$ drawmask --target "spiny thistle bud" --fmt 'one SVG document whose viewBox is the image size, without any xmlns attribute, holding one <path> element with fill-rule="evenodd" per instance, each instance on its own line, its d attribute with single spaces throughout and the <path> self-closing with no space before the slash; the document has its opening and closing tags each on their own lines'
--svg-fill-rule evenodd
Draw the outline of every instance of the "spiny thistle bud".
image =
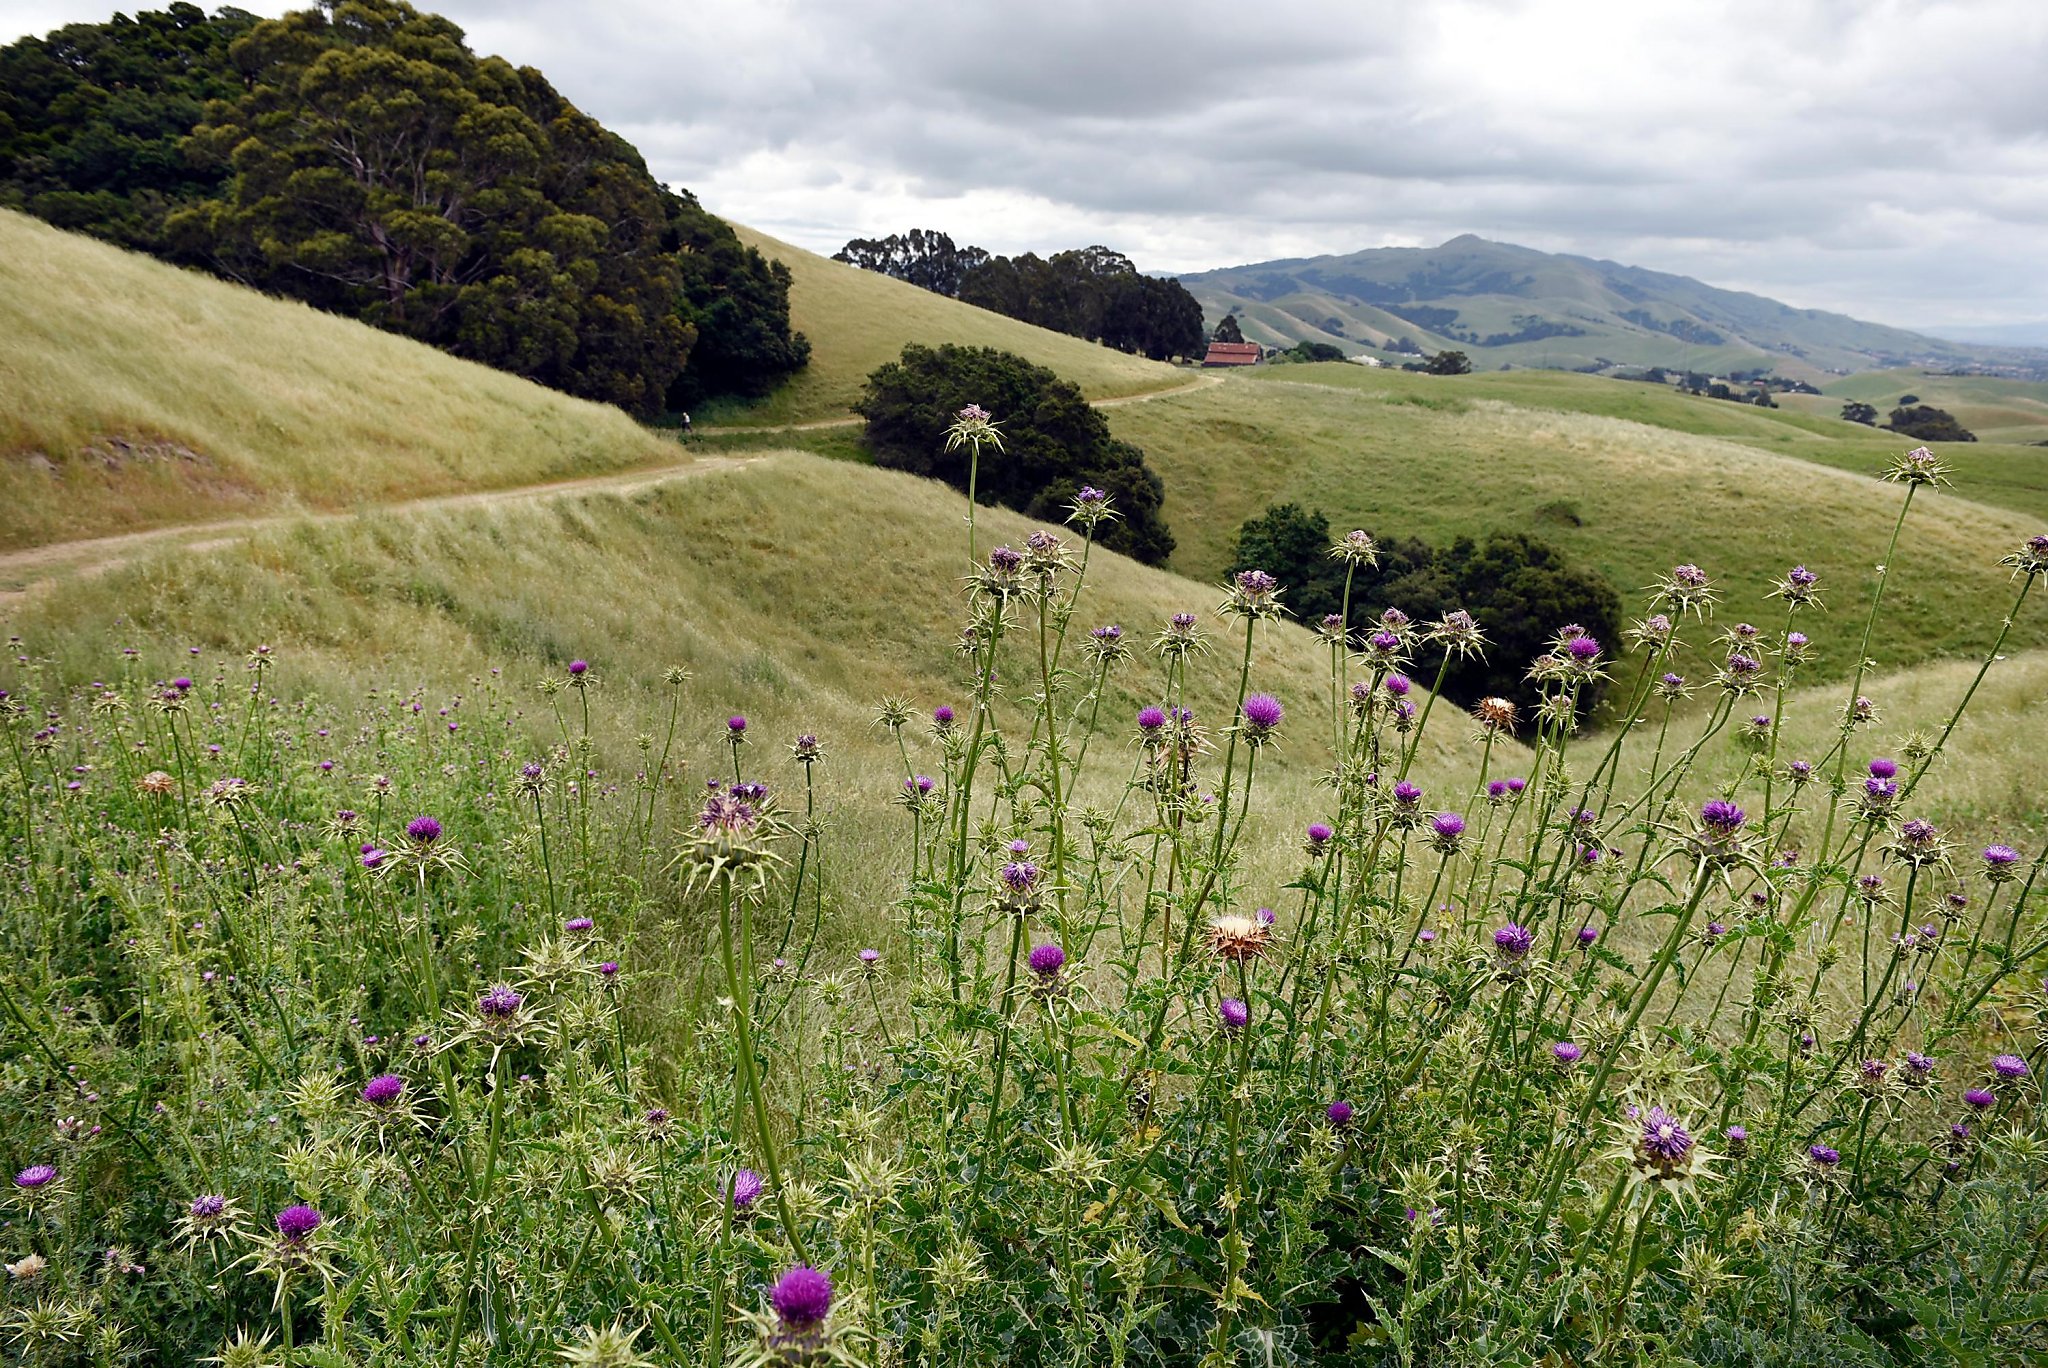
<svg viewBox="0 0 2048 1368">
<path fill-rule="evenodd" d="M 1129 647 L 1125 642 L 1122 628 L 1118 625 L 1110 624 L 1092 629 L 1085 644 L 1089 655 L 1098 665 L 1106 668 L 1127 658 L 1130 652 Z"/>
<path fill-rule="evenodd" d="M 1703 609 L 1715 600 L 1716 594 L 1706 573 L 1697 565 L 1686 563 L 1677 566 L 1655 586 L 1659 602 L 1681 613 L 1689 612 L 1698 617 L 1703 616 Z"/>
<path fill-rule="evenodd" d="M 2029 538 L 2019 550 L 2001 559 L 1999 564 L 2013 566 L 2015 577 L 2048 575 L 2048 534 L 2038 534 Z"/>
<path fill-rule="evenodd" d="M 1206 640 L 1197 629 L 1197 617 L 1191 613 L 1177 613 L 1172 615 L 1166 627 L 1155 640 L 1155 651 L 1170 661 L 1181 661 L 1193 654 L 1206 650 Z"/>
<path fill-rule="evenodd" d="M 1469 657 L 1483 654 L 1484 637 L 1476 618 L 1465 610 L 1452 610 L 1430 627 L 1429 637 L 1444 647 L 1447 653 Z"/>
<path fill-rule="evenodd" d="M 1329 553 L 1331 557 L 1355 566 L 1375 567 L 1378 559 L 1378 548 L 1373 536 L 1361 529 L 1354 529 L 1333 544 Z"/>
<path fill-rule="evenodd" d="M 1873 700 L 1865 696 L 1858 695 L 1845 709 L 1845 723 L 1849 726 L 1867 725 L 1878 720 L 1879 715 L 1877 706 Z"/>
<path fill-rule="evenodd" d="M 1068 521 L 1091 531 L 1101 522 L 1118 517 L 1112 507 L 1110 496 L 1103 490 L 1090 486 L 1083 486 L 1078 490 L 1070 507 Z"/>
<path fill-rule="evenodd" d="M 1887 853 L 1899 863 L 1917 866 L 1924 866 L 1946 861 L 1947 847 L 1936 827 L 1925 819 L 1914 818 L 1901 823 L 1893 839 L 1885 848 Z"/>
<path fill-rule="evenodd" d="M 1803 565 L 1795 565 L 1780 579 L 1773 584 L 1771 595 L 1785 599 L 1794 608 L 1818 603 L 1817 583 L 1819 576 Z"/>
<path fill-rule="evenodd" d="M 1921 446 L 1898 457 L 1885 469 L 1881 477 L 1888 482 L 1905 483 L 1912 486 L 1945 484 L 1951 471 L 1927 446 Z"/>
<path fill-rule="evenodd" d="M 816 734 L 804 733 L 799 735 L 789 748 L 794 759 L 807 766 L 814 764 L 822 758 L 823 753 L 821 744 Z"/>
<path fill-rule="evenodd" d="M 1276 618 L 1281 614 L 1280 591 L 1277 579 L 1261 569 L 1248 569 L 1238 573 L 1230 584 L 1228 597 L 1222 607 L 1224 613 L 1249 619 Z"/>
</svg>

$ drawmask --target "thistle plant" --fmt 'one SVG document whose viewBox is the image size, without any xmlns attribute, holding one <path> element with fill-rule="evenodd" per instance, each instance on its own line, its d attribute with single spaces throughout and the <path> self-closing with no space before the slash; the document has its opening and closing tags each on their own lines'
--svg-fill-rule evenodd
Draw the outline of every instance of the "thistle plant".
<svg viewBox="0 0 2048 1368">
<path fill-rule="evenodd" d="M 89 687 L 27 658 L 0 686 L 9 749 L 0 977 L 0 1341 L 25 1362 L 737 1365 L 1594 1362 L 1894 1364 L 2043 1358 L 2048 934 L 2040 825 L 1935 801 L 1987 680 L 2048 565 L 2048 536 L 2003 554 L 2015 578 L 1992 645 L 1956 698 L 1895 719 L 1863 662 L 1893 595 L 1943 568 L 1892 564 L 1915 493 L 1945 473 L 1920 453 L 1901 459 L 1894 543 L 1859 613 L 1830 631 L 1818 574 L 1678 566 L 1648 589 L 1624 641 L 1559 624 L 1530 670 L 1536 706 L 1437 697 L 1465 656 L 1497 650 L 1462 611 L 1423 625 L 1384 605 L 1352 604 L 1316 629 L 1330 666 L 1325 699 L 1268 666 L 1288 588 L 1256 569 L 1155 624 L 1095 611 L 1089 566 L 1113 500 L 1082 489 L 1066 523 L 976 555 L 971 524 L 959 675 L 884 703 L 860 782 L 837 778 L 860 735 L 794 735 L 725 708 L 691 725 L 672 671 L 669 736 L 610 750 L 607 710 L 631 683 L 621 668 L 549 670 L 539 723 L 492 685 L 443 709 L 413 693 L 250 707 L 238 681 L 279 668 L 267 650 L 208 684 L 131 654 Z M 1816 664 L 1830 635 L 1858 652 L 1835 677 Z M 1001 446 L 988 416 L 967 414 L 958 441 Z M 1608 678 L 1616 705 L 1588 722 L 1579 700 Z M 1370 566 L 1374 544 L 1355 532 L 1332 555 Z"/>
</svg>

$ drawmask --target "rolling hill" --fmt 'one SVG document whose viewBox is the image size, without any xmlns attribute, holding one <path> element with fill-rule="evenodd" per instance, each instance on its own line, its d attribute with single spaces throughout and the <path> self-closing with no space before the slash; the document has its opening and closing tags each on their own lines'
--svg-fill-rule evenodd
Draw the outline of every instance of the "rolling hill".
<svg viewBox="0 0 2048 1368">
<path fill-rule="evenodd" d="M 1178 385 L 1187 378 L 1173 367 L 1025 323 L 797 248 L 751 229 L 733 225 L 743 241 L 788 266 L 793 276 L 790 299 L 792 326 L 812 340 L 811 365 L 766 400 L 740 408 L 724 407 L 714 413 L 718 423 L 757 425 L 826 420 L 845 416 L 860 394 L 869 372 L 898 356 L 905 344 L 987 346 L 1017 353 L 1074 381 L 1092 399 L 1133 395 Z"/>
<path fill-rule="evenodd" d="M 1424 350 L 1463 349 L 1482 370 L 1514 365 L 1583 370 L 1611 364 L 1648 365 L 1714 371 L 1761 366 L 1804 377 L 1885 367 L 2006 363 L 2039 370 L 2048 356 L 1953 343 L 1828 312 L 1793 308 L 1761 296 L 1711 287 L 1691 278 L 1577 256 L 1548 253 L 1467 234 L 1433 248 L 1377 248 L 1350 254 L 1264 262 L 1180 277 L 1214 325 L 1225 312 L 1236 312 L 1249 338 L 1282 347 L 1306 339 L 1339 345 L 1349 352 L 1380 351 L 1405 337 Z"/>
</svg>

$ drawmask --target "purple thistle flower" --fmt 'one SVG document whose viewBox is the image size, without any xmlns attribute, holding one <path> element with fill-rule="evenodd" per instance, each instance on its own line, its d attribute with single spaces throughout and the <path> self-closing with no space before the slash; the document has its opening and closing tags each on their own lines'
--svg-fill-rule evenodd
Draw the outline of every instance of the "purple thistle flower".
<svg viewBox="0 0 2048 1368">
<path fill-rule="evenodd" d="M 1425 946 L 1433 944 L 1437 938 L 1437 932 L 1429 928 L 1423 928 L 1417 932 L 1417 941 Z"/>
<path fill-rule="evenodd" d="M 1984 848 L 1982 852 L 1985 877 L 1995 883 L 2003 882 L 2013 877 L 2016 872 L 2015 867 L 2020 859 L 2019 851 L 2009 846 L 1998 843 Z"/>
<path fill-rule="evenodd" d="M 387 1108 L 397 1103 L 406 1086 L 404 1079 L 394 1074 L 383 1074 L 372 1079 L 361 1089 L 361 1096 L 366 1103 L 379 1108 Z"/>
<path fill-rule="evenodd" d="M 1383 686 L 1387 692 L 1397 698 L 1406 697 L 1411 689 L 1411 682 L 1406 676 L 1396 673 L 1388 676 L 1383 682 Z"/>
<path fill-rule="evenodd" d="M 224 1195 L 216 1194 L 203 1194 L 191 1200 L 189 1207 L 190 1214 L 195 1220 L 204 1221 L 219 1217 L 226 1209 L 227 1201 Z"/>
<path fill-rule="evenodd" d="M 1242 1000 L 1234 998 L 1223 998 L 1219 1006 L 1219 1016 L 1224 1028 L 1233 1031 L 1241 1029 L 1247 1025 L 1249 1020 L 1249 1011 L 1247 1006 Z"/>
<path fill-rule="evenodd" d="M 429 815 L 418 815 L 409 822 L 406 828 L 407 836 L 420 845 L 430 845 L 442 836 L 442 827 L 438 820 Z"/>
<path fill-rule="evenodd" d="M 1599 934 L 1598 930 L 1590 925 L 1580 927 L 1577 933 L 1578 943 L 1583 947 L 1590 947 L 1597 939 Z"/>
<path fill-rule="evenodd" d="M 1723 1136 L 1730 1153 L 1738 1156 L 1746 1151 L 1749 1137 L 1746 1127 L 1739 1124 L 1732 1124 L 1724 1130 Z"/>
<path fill-rule="evenodd" d="M 1462 835 L 1466 829 L 1465 819 L 1456 812 L 1447 811 L 1436 814 L 1431 820 L 1432 831 L 1439 837 L 1449 840 L 1454 839 Z"/>
<path fill-rule="evenodd" d="M 2029 1068 L 2025 1061 L 2019 1056 L 2007 1053 L 1998 1055 L 1994 1058 L 1991 1065 L 1993 1072 L 2003 1079 L 2015 1080 L 2029 1076 Z"/>
<path fill-rule="evenodd" d="M 1487 791 L 1487 797 L 1490 802 L 1498 802 L 1504 799 L 1508 793 L 1508 788 L 1506 782 L 1502 780 L 1493 780 L 1488 782 Z"/>
<path fill-rule="evenodd" d="M 368 845 L 361 853 L 361 862 L 364 868 L 372 870 L 379 868 L 387 857 L 387 852 L 372 845 Z"/>
<path fill-rule="evenodd" d="M 1034 889 L 1041 874 L 1039 867 L 1028 861 L 1012 861 L 1004 865 L 1000 872 L 1001 879 L 1008 889 L 1017 894 L 1027 894 Z"/>
<path fill-rule="evenodd" d="M 728 734 L 734 738 L 740 736 L 747 730 L 747 719 L 742 715 L 732 715 L 727 720 Z"/>
<path fill-rule="evenodd" d="M 1029 952 L 1028 963 L 1031 972 L 1040 978 L 1049 980 L 1057 976 L 1066 962 L 1065 952 L 1059 944 L 1045 943 L 1035 947 Z"/>
<path fill-rule="evenodd" d="M 1708 922 L 1703 934 L 1703 938 L 1708 944 L 1712 944 L 1726 934 L 1727 928 L 1724 924 L 1717 921 Z"/>
<path fill-rule="evenodd" d="M 185 677 L 180 677 L 172 681 L 171 687 L 181 693 L 188 692 L 194 687 L 192 679 Z"/>
<path fill-rule="evenodd" d="M 523 995 L 509 986 L 500 984 L 493 987 L 478 999 L 477 1008 L 480 1015 L 496 1020 L 507 1020 L 517 1014 L 523 1004 Z"/>
<path fill-rule="evenodd" d="M 1713 832 L 1724 836 L 1732 834 L 1746 822 L 1746 813 L 1737 804 L 1725 800 L 1715 799 L 1703 804 L 1700 815 L 1702 823 Z"/>
<path fill-rule="evenodd" d="M 931 793 L 935 786 L 934 780 L 929 776 L 920 774 L 904 781 L 904 787 L 906 794 L 920 797 Z"/>
<path fill-rule="evenodd" d="M 859 950 L 857 957 L 864 966 L 873 966 L 879 963 L 882 955 L 878 949 L 870 947 Z"/>
<path fill-rule="evenodd" d="M 588 663 L 581 659 L 571 660 L 567 668 L 569 674 L 573 677 L 579 677 L 585 674 L 589 668 Z"/>
<path fill-rule="evenodd" d="M 1141 709 L 1137 715 L 1137 724 L 1141 731 L 1148 733 L 1156 732 L 1166 725 L 1167 717 L 1163 709 L 1156 706 L 1148 706 Z"/>
<path fill-rule="evenodd" d="M 1308 825 L 1306 832 L 1308 840 L 1312 845 L 1320 846 L 1331 840 L 1333 833 L 1329 826 L 1320 822 L 1315 822 Z"/>
<path fill-rule="evenodd" d="M 1533 946 L 1534 936 L 1532 931 L 1518 924 L 1509 923 L 1495 930 L 1493 937 L 1495 945 L 1505 957 L 1511 960 L 1518 960 L 1527 955 Z"/>
<path fill-rule="evenodd" d="M 1571 637 L 1565 644 L 1566 653 L 1576 662 L 1583 665 L 1589 664 L 1598 658 L 1601 653 L 1602 648 L 1599 642 L 1589 635 L 1582 634 Z"/>
<path fill-rule="evenodd" d="M 763 1193 L 763 1181 L 759 1174 L 752 1170 L 743 1168 L 736 1171 L 731 1178 L 730 1199 L 735 1212 L 748 1212 Z"/>
<path fill-rule="evenodd" d="M 1896 762 L 1888 758 L 1880 757 L 1870 761 L 1868 765 L 1868 772 L 1872 777 L 1880 779 L 1893 779 L 1899 770 Z"/>
<path fill-rule="evenodd" d="M 323 1224 L 324 1218 L 318 1210 L 309 1205 L 295 1204 L 277 1213 L 275 1220 L 276 1227 L 286 1240 L 296 1243 L 303 1240 Z"/>
<path fill-rule="evenodd" d="M 1284 709 L 1278 700 L 1270 694 L 1258 693 L 1247 698 L 1243 706 L 1243 716 L 1254 732 L 1267 732 L 1279 727 L 1284 717 Z"/>
<path fill-rule="evenodd" d="M 954 709 L 947 705 L 940 705 L 933 710 L 932 716 L 934 723 L 941 727 L 951 726 L 955 719 Z"/>
<path fill-rule="evenodd" d="M 1392 791 L 1395 803 L 1403 807 L 1412 808 L 1418 805 L 1423 795 L 1423 790 L 1411 782 L 1403 780 L 1396 783 Z"/>
<path fill-rule="evenodd" d="M 1326 1117 L 1332 1126 L 1341 1128 L 1349 1123 L 1353 1116 L 1353 1106 L 1346 1101 L 1338 1100 L 1330 1103 L 1326 1110 Z"/>
<path fill-rule="evenodd" d="M 1557 1064 L 1567 1068 L 1577 1063 L 1583 1056 L 1582 1048 L 1572 1041 L 1559 1041 L 1552 1046 L 1551 1053 Z"/>
<path fill-rule="evenodd" d="M 44 1163 L 30 1166 L 18 1172 L 14 1178 L 15 1187 L 25 1190 L 34 1190 L 42 1188 L 55 1180 L 58 1175 L 57 1169 L 52 1165 Z"/>
<path fill-rule="evenodd" d="M 1661 1165 L 1676 1165 L 1684 1162 L 1694 1148 L 1695 1139 L 1677 1118 L 1661 1106 L 1651 1106 L 1641 1118 L 1640 1152 L 1645 1158 Z"/>
<path fill-rule="evenodd" d="M 586 916 L 578 916 L 565 921 L 564 926 L 565 931 L 574 934 L 582 934 L 589 933 L 594 930 L 594 920 Z"/>
<path fill-rule="evenodd" d="M 1817 1143 L 1809 1146 L 1808 1155 L 1813 1164 L 1824 1169 L 1830 1169 L 1840 1164 L 1841 1156 L 1838 1151 L 1825 1145 Z"/>
<path fill-rule="evenodd" d="M 602 977 L 608 980 L 613 979 L 620 971 L 620 963 L 613 961 L 604 961 L 597 966 L 597 970 Z"/>
<path fill-rule="evenodd" d="M 811 1267 L 800 1265 L 785 1272 L 773 1286 L 770 1296 L 771 1305 L 785 1326 L 809 1328 L 822 1322 L 830 1312 L 833 1296 L 833 1285 L 828 1274 Z"/>
<path fill-rule="evenodd" d="M 1526 785 L 1526 780 L 1520 777 L 1509 777 L 1505 782 L 1508 792 L 1513 795 L 1518 795 L 1523 792 Z"/>
<path fill-rule="evenodd" d="M 1963 1099 L 1966 1104 L 1977 1110 L 1985 1110 L 1997 1104 L 1997 1097 L 1991 1090 L 1977 1088 L 1972 1088 L 1964 1092 Z"/>
</svg>

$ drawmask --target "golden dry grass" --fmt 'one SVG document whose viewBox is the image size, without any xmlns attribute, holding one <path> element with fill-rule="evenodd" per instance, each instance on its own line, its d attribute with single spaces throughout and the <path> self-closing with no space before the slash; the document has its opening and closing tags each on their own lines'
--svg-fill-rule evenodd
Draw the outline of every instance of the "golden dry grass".
<svg viewBox="0 0 2048 1368">
<path fill-rule="evenodd" d="M 1183 370 L 1027 324 L 796 248 L 744 226 L 733 224 L 742 240 L 789 266 L 794 278 L 791 296 L 792 326 L 806 335 L 814 347 L 809 367 L 765 400 L 738 412 L 721 412 L 719 422 L 773 425 L 846 416 L 872 370 L 899 356 L 905 344 L 983 346 L 1007 350 L 1054 370 L 1095 399 L 1135 394 L 1183 384 L 1190 376 Z"/>
<path fill-rule="evenodd" d="M 559 479 L 675 459 L 676 448 L 614 408 L 575 399 L 377 330 L 54 229 L 15 212 L 0 214 L 0 549 L 176 524 L 303 508 L 326 509 Z"/>
</svg>

